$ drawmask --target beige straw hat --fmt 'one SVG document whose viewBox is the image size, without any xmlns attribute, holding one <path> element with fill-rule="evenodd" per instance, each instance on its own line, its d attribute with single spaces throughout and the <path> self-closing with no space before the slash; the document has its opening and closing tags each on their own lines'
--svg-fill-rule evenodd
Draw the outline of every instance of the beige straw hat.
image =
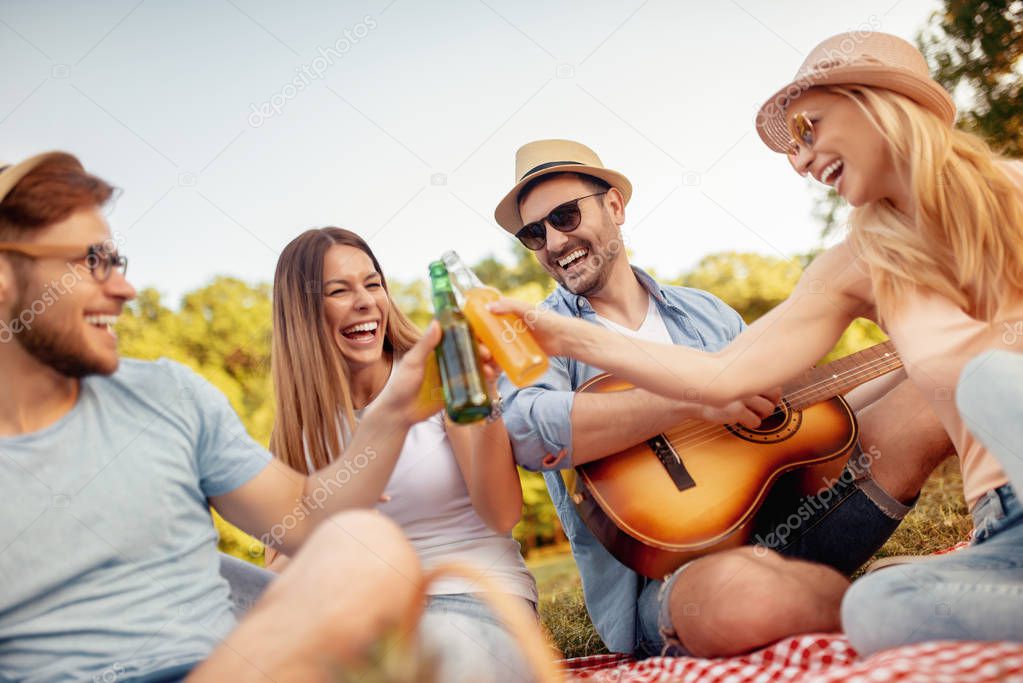
<svg viewBox="0 0 1023 683">
<path fill-rule="evenodd" d="M 499 225 L 513 234 L 522 228 L 522 221 L 518 209 L 519 194 L 525 185 L 535 179 L 552 173 L 571 172 L 599 178 L 620 191 L 627 205 L 632 193 L 632 184 L 623 174 L 605 167 L 595 152 L 583 144 L 568 140 L 551 139 L 531 142 L 519 148 L 516 154 L 515 169 L 516 184 L 499 203 L 495 211 L 495 219 Z"/>
<path fill-rule="evenodd" d="M 789 151 L 792 137 L 786 121 L 788 106 L 811 87 L 832 85 L 862 85 L 888 89 L 908 97 L 935 114 L 951 126 L 954 121 L 956 110 L 949 93 L 931 78 L 925 58 L 912 44 L 896 36 L 879 32 L 859 31 L 835 35 L 822 42 L 813 49 L 802 64 L 791 82 L 779 90 L 766 101 L 757 114 L 756 125 L 759 135 L 771 150 L 784 153 Z"/>
<path fill-rule="evenodd" d="M 52 157 L 63 155 L 59 152 L 47 152 L 29 158 L 16 164 L 6 164 L 0 161 L 0 203 L 17 184 L 23 178 L 31 171 L 44 161 Z"/>
</svg>

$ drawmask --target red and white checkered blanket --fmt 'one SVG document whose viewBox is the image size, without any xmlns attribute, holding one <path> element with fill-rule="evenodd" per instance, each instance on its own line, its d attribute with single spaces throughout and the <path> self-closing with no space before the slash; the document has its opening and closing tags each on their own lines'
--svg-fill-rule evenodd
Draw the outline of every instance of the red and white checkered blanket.
<svg viewBox="0 0 1023 683">
<path fill-rule="evenodd" d="M 761 650 L 739 657 L 719 659 L 703 659 L 687 657 L 656 657 L 638 661 L 627 655 L 599 655 L 566 660 L 567 681 L 591 681 L 595 683 L 661 683 L 674 682 L 725 683 L 771 683 L 784 681 L 793 683 L 886 682 L 992 683 L 1004 681 L 1023 681 L 1023 643 L 932 642 L 900 647 L 860 659 L 843 636 L 835 634 L 811 634 L 785 639 Z"/>
</svg>

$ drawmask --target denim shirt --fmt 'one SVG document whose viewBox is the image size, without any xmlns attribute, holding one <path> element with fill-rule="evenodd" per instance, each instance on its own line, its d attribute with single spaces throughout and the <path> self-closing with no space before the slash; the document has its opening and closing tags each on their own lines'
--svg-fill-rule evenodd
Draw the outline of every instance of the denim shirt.
<svg viewBox="0 0 1023 683">
<path fill-rule="evenodd" d="M 611 652 L 632 653 L 637 646 L 637 603 L 641 590 L 650 581 L 618 562 L 593 536 L 575 510 L 559 470 L 572 467 L 572 436 L 571 413 L 576 389 L 604 370 L 569 358 L 551 357 L 549 371 L 533 385 L 519 389 L 502 375 L 499 386 L 505 404 L 504 419 L 518 464 L 529 470 L 542 472 L 555 507 L 569 541 L 582 578 L 586 606 L 599 635 Z M 739 314 L 708 292 L 690 288 L 660 285 L 641 269 L 632 267 L 637 279 L 653 297 L 673 343 L 709 351 L 719 350 L 741 332 L 745 326 Z M 560 286 L 544 301 L 544 306 L 556 313 L 580 318 L 596 323 L 596 313 L 587 300 Z"/>
</svg>

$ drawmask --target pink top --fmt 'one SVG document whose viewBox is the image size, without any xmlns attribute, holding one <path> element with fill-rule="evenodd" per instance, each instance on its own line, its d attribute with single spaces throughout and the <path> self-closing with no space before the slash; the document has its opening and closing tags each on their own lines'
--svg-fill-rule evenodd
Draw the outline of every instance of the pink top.
<svg viewBox="0 0 1023 683">
<path fill-rule="evenodd" d="M 1023 346 L 1023 300 L 1003 307 L 991 323 L 976 320 L 945 298 L 924 290 L 917 290 L 902 302 L 897 313 L 887 321 L 886 328 L 904 362 L 908 375 L 925 396 L 946 429 L 960 457 L 966 503 L 971 508 L 981 495 L 1006 483 L 1007 479 L 997 461 L 969 432 L 960 417 L 955 404 L 955 392 L 959 377 L 966 363 L 982 351 L 994 348 L 1005 348 L 1020 351 Z M 1023 163 L 1015 162 L 1002 168 L 1018 183 L 1023 193 Z"/>
</svg>

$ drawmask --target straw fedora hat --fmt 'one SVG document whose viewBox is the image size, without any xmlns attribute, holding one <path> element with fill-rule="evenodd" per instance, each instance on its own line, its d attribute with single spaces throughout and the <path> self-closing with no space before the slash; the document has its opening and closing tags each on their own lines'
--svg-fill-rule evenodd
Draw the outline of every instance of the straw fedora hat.
<svg viewBox="0 0 1023 683">
<path fill-rule="evenodd" d="M 931 78 L 925 58 L 912 44 L 894 35 L 878 32 L 859 31 L 835 35 L 823 41 L 812 50 L 800 67 L 792 81 L 779 90 L 766 101 L 757 114 L 756 125 L 759 135 L 771 150 L 784 153 L 789 151 L 792 137 L 787 124 L 787 110 L 790 104 L 810 88 L 831 85 L 863 85 L 887 89 L 908 97 L 950 125 L 954 122 L 956 110 L 949 93 Z"/>
<path fill-rule="evenodd" d="M 495 211 L 495 219 L 499 225 L 513 234 L 523 227 L 518 208 L 519 193 L 527 183 L 545 175 L 564 172 L 578 173 L 599 178 L 620 191 L 627 205 L 632 193 L 632 184 L 623 174 L 605 167 L 595 152 L 583 144 L 569 140 L 552 139 L 530 142 L 517 149 L 515 165 L 515 185 L 500 202 Z"/>
<path fill-rule="evenodd" d="M 61 152 L 47 152 L 29 158 L 16 164 L 5 164 L 0 161 L 0 201 L 2 201 L 10 192 L 26 175 L 43 162 L 52 157 L 63 156 Z"/>
</svg>

